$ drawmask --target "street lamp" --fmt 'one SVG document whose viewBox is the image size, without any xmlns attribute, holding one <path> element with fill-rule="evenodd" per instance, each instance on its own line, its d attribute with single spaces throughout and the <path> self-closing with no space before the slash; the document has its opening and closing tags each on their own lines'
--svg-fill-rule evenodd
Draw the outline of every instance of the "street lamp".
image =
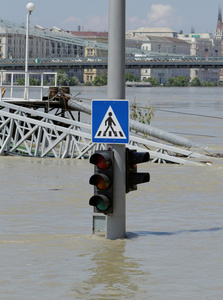
<svg viewBox="0 0 223 300">
<path fill-rule="evenodd" d="M 28 74 L 28 67 L 29 49 L 29 17 L 34 9 L 35 9 L 35 5 L 32 3 L 28 3 L 26 6 L 26 7 L 28 11 L 26 23 L 26 42 L 25 59 L 25 85 L 24 100 L 28 100 L 29 99 L 28 86 L 29 79 Z"/>
</svg>

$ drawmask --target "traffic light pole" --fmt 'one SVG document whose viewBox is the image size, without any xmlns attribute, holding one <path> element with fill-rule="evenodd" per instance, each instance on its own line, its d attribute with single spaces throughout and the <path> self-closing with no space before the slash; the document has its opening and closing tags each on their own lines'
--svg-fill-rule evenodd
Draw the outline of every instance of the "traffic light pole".
<svg viewBox="0 0 223 300">
<path fill-rule="evenodd" d="M 108 100 L 121 99 L 125 99 L 125 30 L 126 0 L 109 0 L 109 34 L 108 57 Z M 126 186 L 125 175 L 125 145 L 112 144 L 112 147 L 114 151 L 114 172 L 113 210 L 114 208 L 113 214 L 106 216 L 106 238 L 111 239 L 126 238 L 126 209 L 125 190 Z"/>
</svg>

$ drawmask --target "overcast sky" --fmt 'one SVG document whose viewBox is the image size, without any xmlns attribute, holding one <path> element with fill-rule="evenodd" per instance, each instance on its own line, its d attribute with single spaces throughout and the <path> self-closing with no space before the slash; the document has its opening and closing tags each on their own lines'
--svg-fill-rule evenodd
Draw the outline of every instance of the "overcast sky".
<svg viewBox="0 0 223 300">
<path fill-rule="evenodd" d="M 193 26 L 197 33 L 206 32 L 214 33 L 217 25 L 218 10 L 220 5 L 223 9 L 223 0 L 133 0 L 126 0 L 126 30 L 135 29 L 142 27 L 169 27 L 174 30 L 178 31 L 182 30 L 186 33 L 190 33 Z M 32 14 L 31 19 L 31 26 L 37 24 L 48 28 L 54 26 L 68 30 L 76 31 L 79 24 L 83 30 L 104 31 L 108 31 L 108 16 L 109 0 L 33 0 L 34 1 L 14 0 L 1 1 L 0 18 L 18 23 L 25 23 L 27 11 L 26 4 L 32 1 L 35 5 L 35 10 Z"/>
</svg>

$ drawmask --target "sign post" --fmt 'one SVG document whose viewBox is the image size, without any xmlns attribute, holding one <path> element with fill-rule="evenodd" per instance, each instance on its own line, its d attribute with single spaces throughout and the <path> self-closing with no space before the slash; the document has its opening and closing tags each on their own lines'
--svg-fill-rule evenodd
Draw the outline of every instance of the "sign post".
<svg viewBox="0 0 223 300">
<path fill-rule="evenodd" d="M 104 100 L 92 100 L 92 142 L 97 143 L 103 143 L 107 144 L 107 150 L 97 150 L 90 158 L 90 163 L 94 164 L 94 174 L 88 182 L 94 186 L 94 196 L 90 197 L 89 205 L 93 206 L 95 214 L 102 213 L 106 216 L 93 215 L 93 232 L 103 229 L 103 222 L 105 219 L 105 238 L 113 240 L 126 237 L 126 201 L 125 197 L 126 191 L 126 153 L 125 144 L 129 144 L 129 101 L 125 99 L 125 20 L 126 0 L 109 0 L 109 29 L 108 62 L 108 99 Z"/>
<path fill-rule="evenodd" d="M 109 22 L 108 67 L 108 99 L 116 100 L 117 99 L 125 99 L 125 40 L 126 0 L 109 0 Z M 114 209 L 113 214 L 106 216 L 106 238 L 111 239 L 126 238 L 126 205 L 125 186 L 126 182 L 125 173 L 125 144 L 112 144 L 114 155 L 114 182 L 113 205 Z"/>
</svg>

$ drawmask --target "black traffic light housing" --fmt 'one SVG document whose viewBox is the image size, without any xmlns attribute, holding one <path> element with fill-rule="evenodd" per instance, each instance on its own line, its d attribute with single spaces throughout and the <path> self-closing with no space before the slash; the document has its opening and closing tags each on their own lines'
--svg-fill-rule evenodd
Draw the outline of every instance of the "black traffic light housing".
<svg viewBox="0 0 223 300">
<path fill-rule="evenodd" d="M 114 167 L 114 151 L 110 150 L 104 150 L 96 151 L 90 158 L 90 163 L 95 165 L 94 170 L 94 175 L 91 176 L 89 182 L 92 185 L 94 185 L 94 196 L 91 197 L 88 204 L 94 207 L 94 212 L 99 213 L 109 214 L 113 213 L 113 189 Z"/>
<path fill-rule="evenodd" d="M 126 149 L 126 193 L 130 192 L 131 191 L 137 190 L 137 184 L 148 182 L 150 181 L 150 174 L 148 173 L 137 173 L 137 164 L 140 163 L 147 162 L 151 159 L 150 158 L 149 152 L 138 152 L 135 150 L 131 150 L 127 148 Z"/>
</svg>

